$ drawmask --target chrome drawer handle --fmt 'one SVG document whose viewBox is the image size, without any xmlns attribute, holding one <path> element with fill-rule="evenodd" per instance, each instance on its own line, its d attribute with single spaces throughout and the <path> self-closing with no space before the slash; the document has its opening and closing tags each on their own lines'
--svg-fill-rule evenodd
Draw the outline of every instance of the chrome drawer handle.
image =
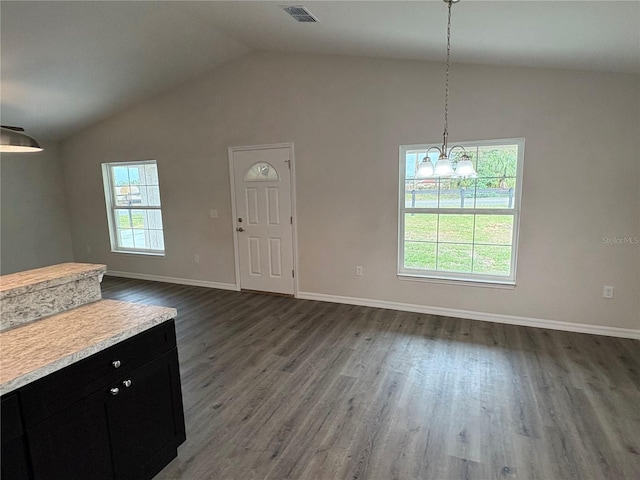
<svg viewBox="0 0 640 480">
<path fill-rule="evenodd" d="M 114 387 L 110 389 L 110 393 L 114 396 L 118 395 L 119 393 L 119 388 L 115 387 Z"/>
<path fill-rule="evenodd" d="M 112 362 L 112 366 L 115 368 L 119 368 L 121 366 L 121 362 L 120 360 L 116 360 Z"/>
<path fill-rule="evenodd" d="M 127 388 L 131 387 L 132 383 L 133 382 L 129 379 L 126 380 L 121 383 Z"/>
</svg>

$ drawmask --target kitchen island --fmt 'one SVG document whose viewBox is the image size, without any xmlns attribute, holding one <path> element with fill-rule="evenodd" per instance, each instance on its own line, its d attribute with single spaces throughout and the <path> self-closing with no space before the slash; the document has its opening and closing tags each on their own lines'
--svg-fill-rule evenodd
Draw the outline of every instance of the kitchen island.
<svg viewBox="0 0 640 480">
<path fill-rule="evenodd" d="M 101 300 L 100 280 L 106 269 L 106 265 L 79 263 L 65 263 L 26 271 L 0 276 L 0 310 L 2 314 L 0 325 L 0 330 L 4 330 L 89 303 Z"/>
<path fill-rule="evenodd" d="M 0 333 L 0 395 L 3 395 L 118 343 L 163 322 L 173 319 L 177 315 L 176 309 L 136 304 L 111 300 L 101 300 Z"/>
<path fill-rule="evenodd" d="M 184 421 L 174 323 L 176 309 L 102 299 L 95 290 L 106 267 L 92 264 L 64 264 L 0 278 L 0 302 L 3 330 L 0 334 L 0 393 L 2 397 L 2 479 L 110 479 L 117 478 L 150 479 L 176 455 L 178 446 L 185 440 Z M 49 314 L 40 319 L 37 312 Z"/>
</svg>

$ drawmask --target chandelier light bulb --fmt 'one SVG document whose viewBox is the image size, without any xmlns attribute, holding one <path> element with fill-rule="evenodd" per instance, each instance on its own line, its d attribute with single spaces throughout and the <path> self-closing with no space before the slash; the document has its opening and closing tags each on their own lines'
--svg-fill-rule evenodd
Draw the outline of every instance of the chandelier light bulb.
<svg viewBox="0 0 640 480">
<path fill-rule="evenodd" d="M 433 176 L 434 172 L 434 168 L 433 164 L 428 156 L 425 156 L 419 166 L 417 172 L 417 177 L 422 178 L 427 178 Z"/>
<path fill-rule="evenodd" d="M 442 177 L 451 177 L 455 176 L 455 172 L 450 161 L 446 156 L 442 155 L 436 163 L 435 166 L 435 176 Z"/>
<path fill-rule="evenodd" d="M 463 155 L 461 160 L 457 163 L 456 170 L 456 175 L 461 177 L 470 178 L 474 178 L 478 176 L 475 170 L 471 161 L 470 157 L 466 155 Z"/>
</svg>

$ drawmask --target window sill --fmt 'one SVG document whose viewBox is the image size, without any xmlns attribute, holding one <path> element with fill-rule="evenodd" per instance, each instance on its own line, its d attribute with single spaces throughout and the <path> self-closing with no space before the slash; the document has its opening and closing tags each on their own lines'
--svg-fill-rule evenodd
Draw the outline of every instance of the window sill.
<svg viewBox="0 0 640 480">
<path fill-rule="evenodd" d="M 452 285 L 477 287 L 488 288 L 506 289 L 509 290 L 515 289 L 516 285 L 514 281 L 508 280 L 501 281 L 495 280 L 471 279 L 465 279 L 443 278 L 402 273 L 398 273 L 397 278 L 402 281 L 410 281 L 445 284 Z"/>
<path fill-rule="evenodd" d="M 111 253 L 117 254 L 132 255 L 138 255 L 150 257 L 158 257 L 162 258 L 166 256 L 164 252 L 150 252 L 130 250 L 113 250 L 112 248 Z"/>
</svg>

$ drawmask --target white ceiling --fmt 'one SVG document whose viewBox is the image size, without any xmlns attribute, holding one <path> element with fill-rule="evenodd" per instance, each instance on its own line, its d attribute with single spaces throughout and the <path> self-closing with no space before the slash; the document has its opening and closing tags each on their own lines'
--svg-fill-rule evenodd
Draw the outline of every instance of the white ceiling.
<svg viewBox="0 0 640 480">
<path fill-rule="evenodd" d="M 446 43 L 446 4 L 440 0 L 422 1 L 226 1 L 66 1 L 1 1 L 0 5 L 1 27 L 1 123 L 23 127 L 37 139 L 58 140 L 131 104 L 254 50 L 317 53 L 444 61 Z M 499 1 L 465 0 L 453 6 L 452 33 L 452 58 L 453 62 L 567 68 L 640 74 L 640 0 L 622 1 Z M 283 4 L 304 5 L 321 21 L 316 24 L 298 24 L 278 7 Z"/>
</svg>

